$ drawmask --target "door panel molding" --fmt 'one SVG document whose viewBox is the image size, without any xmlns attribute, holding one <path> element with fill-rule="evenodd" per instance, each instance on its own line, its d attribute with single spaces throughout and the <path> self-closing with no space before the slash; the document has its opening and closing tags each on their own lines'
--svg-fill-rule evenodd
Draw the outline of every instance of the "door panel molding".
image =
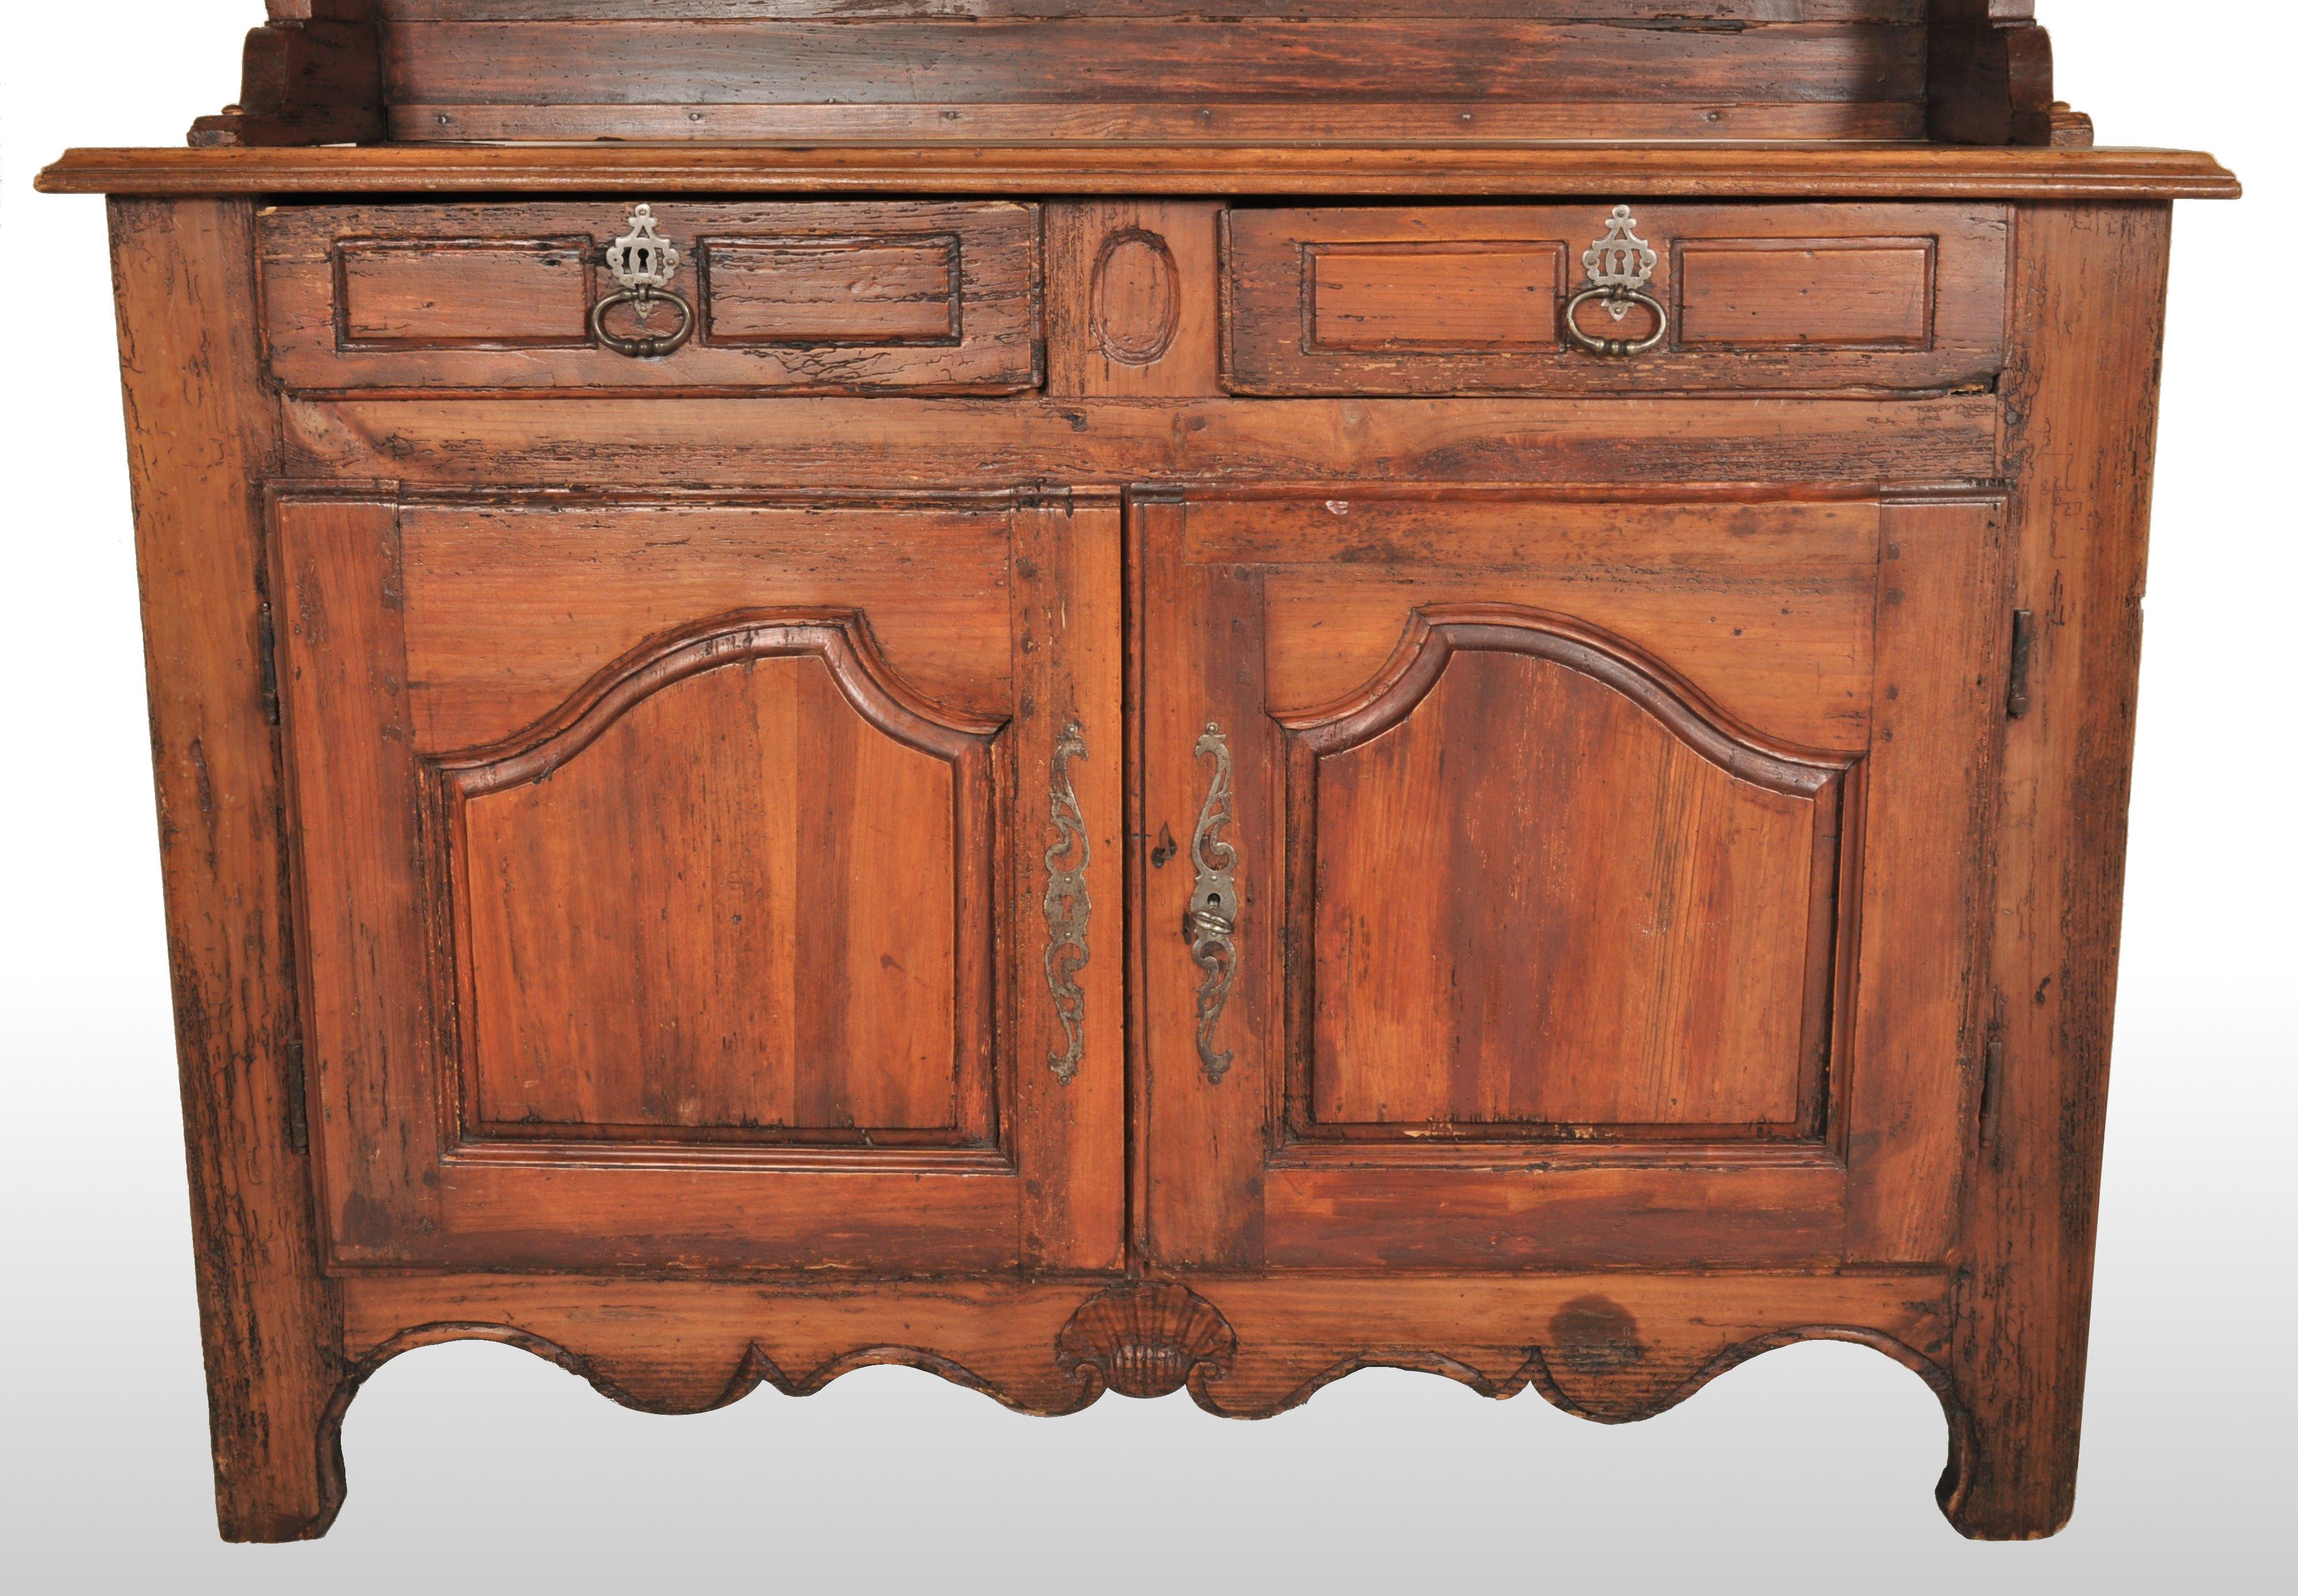
<svg viewBox="0 0 2298 1596">
<path fill-rule="evenodd" d="M 1840 846 L 1856 756 L 1796 751 L 1736 723 L 1679 674 L 1630 642 L 1569 617 L 1511 604 L 1418 608 L 1389 662 L 1363 688 L 1318 714 L 1277 713 L 1287 732 L 1288 982 L 1285 1099 L 1277 1162 L 1304 1143 L 1350 1141 L 1360 1163 L 1404 1148 L 1424 1168 L 1448 1145 L 1466 1162 L 1487 1157 L 1490 1144 L 1558 1143 L 1583 1162 L 1626 1144 L 1821 1143 L 1826 1136 L 1837 965 L 1850 945 L 1841 898 L 1856 866 Z M 1459 663 L 1493 655 L 1541 661 L 1608 689 L 1721 777 L 1649 772 L 1685 808 L 1673 819 L 1656 807 L 1645 823 L 1680 825 L 1645 889 L 1588 859 L 1633 838 L 1634 794 L 1605 790 L 1645 773 L 1620 765 L 1622 725 L 1566 768 L 1536 771 L 1540 750 L 1518 748 L 1513 770 L 1482 748 L 1413 740 L 1414 718 Z M 1372 839 L 1396 855 L 1396 881 L 1368 881 L 1332 828 L 1353 818 L 1382 822 Z M 1488 779 L 1468 814 L 1447 806 L 1444 765 L 1460 780 Z M 1706 1003 L 1683 985 L 1719 963 L 1733 966 L 1732 983 Z M 1505 705 L 1488 701 L 1470 735 L 1502 736 Z M 1765 869 L 1783 848 L 1805 885 L 1780 886 Z M 1540 948 L 1551 970 L 1512 967 L 1519 938 Z M 1802 956 L 1773 959 L 1771 942 L 1798 936 Z M 1606 757 L 1592 801 L 1578 775 Z M 1319 1001 L 1328 975 L 1348 984 L 1337 1004 Z M 1563 898 L 1549 879 L 1559 866 L 1577 869 Z M 1434 809 L 1451 836 L 1410 823 Z M 1588 919 L 1558 944 L 1560 914 Z M 1596 985 L 1624 971 L 1630 987 L 1611 992 Z M 1465 861 L 1461 836 L 1490 833 Z M 1336 806 L 1323 801 L 1329 778 L 1343 781 Z M 1542 797 L 1510 806 L 1535 778 Z M 1639 1022 L 1641 1046 L 1612 1021 Z M 1389 750 L 1348 758 L 1386 738 Z M 1463 894 L 1485 912 L 1464 917 Z"/>
<path fill-rule="evenodd" d="M 448 1104 L 454 1157 L 478 1144 L 537 1140 L 592 1144 L 606 1159 L 653 1144 L 982 1147 L 996 1140 L 993 922 L 996 848 L 991 742 L 1004 723 L 930 705 L 888 668 L 862 613 L 750 610 L 710 618 L 642 642 L 550 715 L 503 743 L 423 761 L 439 847 L 434 850 L 434 945 L 448 951 L 459 1099 Z M 748 800 L 710 834 L 696 834 L 696 809 L 664 808 L 681 791 L 710 811 L 734 792 Z M 825 668 L 829 682 L 756 680 L 764 663 Z M 826 698 L 871 730 L 842 748 Z M 591 750 L 616 728 L 616 765 L 601 772 Z M 653 740 L 631 729 L 644 708 L 660 706 Z M 808 993 L 835 991 L 847 1000 L 811 1013 Z"/>
</svg>

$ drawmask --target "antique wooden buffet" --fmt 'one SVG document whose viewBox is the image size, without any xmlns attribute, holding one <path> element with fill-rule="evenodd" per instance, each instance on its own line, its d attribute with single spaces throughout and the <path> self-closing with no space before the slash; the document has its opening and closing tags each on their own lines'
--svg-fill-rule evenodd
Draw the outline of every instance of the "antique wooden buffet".
<svg viewBox="0 0 2298 1596">
<path fill-rule="evenodd" d="M 1032 1413 L 1183 1389 L 1217 1414 L 1274 1414 L 1359 1367 L 1418 1368 L 1608 1422 L 1654 1414 L 1751 1354 L 1815 1336 L 1869 1344 L 1926 1380 L 1949 1416 L 1942 1507 L 1966 1535 L 2046 1536 L 2073 1506 L 2171 200 L 2238 192 L 2207 156 L 2093 147 L 2021 0 L 272 0 L 236 105 L 195 124 L 189 149 L 71 151 L 42 186 L 109 194 L 219 1509 L 228 1538 L 316 1536 L 343 1501 L 339 1424 L 360 1383 L 408 1348 L 474 1336 L 532 1349 L 633 1405 L 688 1411 L 889 1360 L 925 1367 Z"/>
</svg>

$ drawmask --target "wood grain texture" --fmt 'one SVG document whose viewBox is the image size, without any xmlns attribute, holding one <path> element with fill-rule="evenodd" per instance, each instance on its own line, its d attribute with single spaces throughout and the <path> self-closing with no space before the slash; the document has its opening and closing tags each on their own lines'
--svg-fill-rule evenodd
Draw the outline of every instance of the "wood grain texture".
<svg viewBox="0 0 2298 1596">
<path fill-rule="evenodd" d="M 1837 1141 L 1855 1177 L 1845 1243 L 1854 1261 L 1937 1261 L 1953 1250 L 1980 1043 L 1979 970 L 1984 954 L 1984 815 L 2005 699 L 2008 613 L 2001 556 L 2003 508 L 1999 500 L 1971 498 L 1887 504 L 1878 589 L 1874 732 L 1864 769 L 1867 838 L 1856 888 L 1861 931 L 1856 983 L 1845 995 L 1854 1041 L 1845 1060 L 1847 1108 Z"/>
<path fill-rule="evenodd" d="M 1835 484 L 1991 480 L 1999 471 L 1999 403 L 1986 393 L 1907 402 L 1810 399 L 1759 404 L 1684 397 L 1624 405 L 1600 399 L 1451 399 L 1398 404 L 1343 399 L 1298 400 L 915 401 L 898 398 L 685 401 L 627 407 L 539 397 L 502 404 L 417 399 L 284 403 L 282 412 L 291 471 L 319 476 L 389 476 L 426 488 L 535 487 L 677 492 L 701 484 L 726 489 L 778 489 L 798 481 L 892 490 L 927 490 L 952 482 L 1348 482 L 1363 484 L 1455 482 L 1650 484 L 1782 481 Z"/>
<path fill-rule="evenodd" d="M 669 286 L 686 298 L 698 323 L 693 339 L 665 358 L 633 360 L 601 344 L 591 332 L 591 307 L 616 285 L 591 262 L 628 227 L 628 203 L 410 207 L 328 206 L 267 209 L 260 222 L 267 343 L 273 376 L 290 389 L 717 391 L 1005 393 L 1034 388 L 1040 379 L 1037 208 L 1004 203 L 834 205 L 658 203 L 655 219 L 687 261 Z"/>
<path fill-rule="evenodd" d="M 1656 1272 L 1644 1275 L 1525 1274 L 1460 1282 L 1393 1275 L 1219 1278 L 1112 1291 L 1095 1282 L 742 1285 L 588 1278 L 379 1277 L 347 1282 L 347 1352 L 361 1381 L 389 1359 L 429 1344 L 474 1338 L 508 1342 L 561 1364 L 616 1401 L 649 1411 L 690 1412 L 722 1407 L 767 1384 L 790 1394 L 811 1394 L 853 1369 L 889 1363 L 923 1368 L 1025 1412 L 1071 1413 L 1118 1386 L 1109 1368 L 1059 1351 L 1145 1355 L 1180 1350 L 1159 1343 L 1186 1320 L 1124 1313 L 1128 1296 L 1185 1303 L 1227 1332 L 1210 1360 L 1181 1370 L 1194 1401 L 1220 1416 L 1260 1418 L 1288 1410 L 1356 1369 L 1388 1366 L 1445 1376 L 1495 1399 L 1533 1390 L 1568 1412 L 1600 1423 L 1633 1422 L 1663 1412 L 1747 1358 L 1809 1339 L 1869 1344 L 1915 1372 L 1944 1404 L 1951 1456 L 1965 1448 L 1963 1416 L 1941 1369 L 1948 1332 L 1940 1274 L 1800 1275 Z"/>
<path fill-rule="evenodd" d="M 1938 390 L 1989 382 L 2003 362 L 2009 215 L 2003 206 L 1637 206 L 1638 232 L 1659 254 L 1649 293 L 1670 311 L 1668 343 L 1631 360 L 1596 360 L 1565 342 L 1563 302 L 1586 281 L 1580 257 L 1609 224 L 1606 207 L 1236 209 L 1228 213 L 1224 381 L 1239 393 L 1671 393 L 1727 387 L 1741 391 Z M 1644 310 L 1615 327 L 1599 308 L 1583 308 L 1583 327 L 1608 337 L 1639 338 L 1655 330 Z"/>
<path fill-rule="evenodd" d="M 475 1135 L 887 1142 L 988 1140 L 992 1128 L 988 1050 L 961 997 L 989 977 L 977 930 L 989 858 L 986 835 L 961 846 L 960 815 L 988 808 L 988 748 L 980 732 L 926 720 L 878 684 L 850 627 L 756 616 L 611 666 L 576 715 L 547 722 L 514 744 L 439 762 L 456 867 L 467 1132 Z"/>
<path fill-rule="evenodd" d="M 218 1523 L 226 1540 L 285 1541 L 323 1534 L 340 1504 L 340 1466 L 326 1410 L 335 1387 L 341 1310 L 320 1270 L 320 1242 L 300 1129 L 303 1117 L 301 1030 L 279 781 L 266 711 L 261 521 L 256 483 L 276 460 L 276 419 L 263 394 L 254 327 L 251 211 L 244 203 L 115 203 L 110 221 L 168 930 Z"/>
<path fill-rule="evenodd" d="M 194 146 L 291 146 L 373 142 L 384 136 L 386 112 L 382 68 L 382 32 L 372 0 L 310 0 L 286 9 L 273 7 L 269 22 L 249 32 L 243 46 L 242 81 L 236 101 L 219 114 L 196 119 L 188 136 Z"/>
<path fill-rule="evenodd" d="M 1430 622 L 1418 649 L 1360 708 L 1294 728 L 1303 750 L 1294 767 L 1315 803 L 1293 842 L 1313 850 L 1315 922 L 1291 930 L 1313 949 L 1313 1045 L 1296 1134 L 1605 1136 L 1705 1140 L 1814 1130 L 1824 1059 L 1842 771 L 1771 759 L 1713 729 L 1640 664 L 1542 627 L 1532 615 L 1422 610 Z"/>
<path fill-rule="evenodd" d="M 1288 114 L 1283 124 L 1231 133 L 1201 145 L 1156 132 L 1099 138 L 1091 128 L 946 144 L 866 133 L 779 136 L 801 142 L 674 145 L 600 143 L 513 148 L 405 145 L 322 150 L 88 148 L 71 150 L 37 176 L 41 191 L 221 194 L 591 194 L 644 189 L 680 194 L 823 194 L 1399 196 L 1404 198 L 1577 196 L 1615 202 L 1622 193 L 1656 199 L 1871 199 L 1889 202 L 2239 198 L 2239 181 L 2205 153 L 2139 149 L 2005 148 L 1728 143 L 1716 146 L 1498 138 L 1451 147 L 1399 138 L 1382 143 L 1337 122 L 1319 142 L 1301 147 L 1283 142 L 1296 123 Z M 1570 127 L 1552 133 L 1584 134 L 1586 119 L 1572 106 Z"/>
<path fill-rule="evenodd" d="M 1926 132 L 1931 139 L 1949 143 L 2003 145 L 2088 145 L 2088 119 L 2055 115 L 2064 109 L 2054 103 L 2053 52 L 2047 32 L 2035 23 L 2034 0 L 1930 0 Z"/>
<path fill-rule="evenodd" d="M 1207 203 L 1092 202 L 1054 204 L 1046 208 L 1047 393 L 1058 397 L 1210 397 L 1219 392 L 1219 273 L 1218 225 L 1221 206 Z"/>
<path fill-rule="evenodd" d="M 1851 1258 L 1938 1263 L 1950 1253 L 1976 952 L 1976 828 L 2001 677 L 1989 641 L 2001 598 L 1988 500 L 1914 505 L 1721 493 L 1684 502 L 1494 490 L 1350 496 L 1278 488 L 1186 495 L 1178 507 L 1143 507 L 1144 836 L 1156 838 L 1143 914 L 1150 1247 L 1160 1257 L 1167 1226 L 1230 1266 L 1484 1268 L 1656 1263 L 1673 1241 L 1716 1266 Z M 1186 735 L 1211 721 L 1236 749 L 1239 977 L 1220 1026 L 1234 1072 L 1216 1087 L 1194 1069 L 1194 969 L 1161 933 L 1186 889 L 1186 838 L 1204 773 Z M 1785 617 L 1778 626 L 1651 633 L 1653 655 L 1589 628 L 1602 595 L 1608 562 L 1639 574 L 1644 610 L 1675 581 L 1713 607 L 1739 593 Z M 1464 658 L 1545 632 L 1566 641 L 1538 645 L 1605 685 L 1576 693 L 1520 668 L 1471 677 L 1459 705 L 1444 686 Z M 1699 934 L 1670 965 L 1667 905 L 1696 878 Z M 1539 994 L 1568 988 L 1600 998 L 1572 1021 Z M 1730 690 L 1745 723 L 1722 710 L 1706 683 L 1736 657 Z M 1833 756 L 1781 741 L 1781 723 L 1823 732 Z M 1558 852 L 1546 828 L 1595 827 Z M 1701 873 L 1729 855 L 1747 877 Z"/>
<path fill-rule="evenodd" d="M 1008 533 L 1000 518 L 918 502 L 889 518 L 881 506 L 784 493 L 741 503 L 662 497 L 467 494 L 407 504 L 400 511 L 409 707 L 419 748 L 436 753 L 500 742 L 541 720 L 613 662 L 648 640 L 705 616 L 739 609 L 852 610 L 870 616 L 872 641 L 892 672 L 926 699 L 977 716 L 996 715 L 1012 699 Z M 552 604 L 533 601 L 536 550 L 548 549 Z"/>
<path fill-rule="evenodd" d="M 390 29 L 384 42 L 385 92 L 395 107 L 450 112 L 458 105 L 933 103 L 1143 102 L 1247 99 L 1407 101 L 1442 83 L 1451 98 L 1562 102 L 1598 100 L 1917 103 L 1925 92 L 1921 28 L 1856 22 L 1770 24 L 1737 29 L 1616 27 L 1600 22 L 1371 16 L 1327 20 L 1215 20 L 1079 16 L 1057 19 L 532 21 L 515 24 L 406 21 Z M 627 132 L 608 120 L 592 136 Z"/>
<path fill-rule="evenodd" d="M 417 504 L 289 496 L 280 509 L 279 588 L 291 596 L 285 696 L 318 1003 L 314 1021 L 338 1257 L 396 1262 L 960 1271 L 1111 1261 L 1120 1230 L 1122 1078 L 1104 1063 L 1071 1114 L 1015 1115 L 1020 1040 L 1043 1045 L 1054 997 L 1025 978 L 1037 907 L 1020 832 L 1043 826 L 1017 795 L 1060 702 L 1105 727 L 1116 689 L 1104 615 L 1114 514 L 1063 498 L 869 501 L 798 495 L 758 503 Z M 972 711 L 923 700 L 878 649 L 858 597 L 898 612 L 905 595 L 958 595 L 955 615 L 997 646 L 919 644 L 917 658 L 989 670 L 966 683 Z M 1021 560 L 1039 583 L 1077 566 L 1079 637 L 1009 611 Z M 1104 862 L 1087 883 L 1114 897 L 1113 790 L 1087 776 Z M 1115 1021 L 1107 972 L 1095 976 L 1097 1055 L 1106 1059 Z M 1102 529 L 1098 553 L 1049 554 L 1079 517 Z M 590 569 L 611 585 L 613 603 L 550 578 Z M 738 608 L 807 592 L 825 611 Z M 835 553 L 849 542 L 865 553 L 842 588 Z M 492 591 L 458 578 L 480 566 L 495 573 Z M 1024 1190 L 1041 1219 L 1022 1238 Z"/>
<path fill-rule="evenodd" d="M 929 1369 L 1030 1413 L 1184 1390 L 1215 1414 L 1274 1414 L 1361 1366 L 1416 1368 L 1607 1422 L 1646 1417 L 1763 1350 L 1825 1337 L 1881 1350 L 1940 1396 L 1950 1434 L 1940 1503 L 1968 1535 L 2048 1534 L 2073 1501 L 2170 197 L 2240 192 L 2206 155 L 2086 148 L 2025 0 L 270 0 L 239 106 L 199 124 L 192 151 L 70 151 L 41 186 L 134 194 L 112 216 L 203 1319 L 224 1532 L 265 1540 L 320 1534 L 341 1501 L 340 1421 L 367 1376 L 407 1349 L 469 1336 L 525 1347 L 639 1407 L 686 1412 L 884 1362 Z M 1611 206 L 1628 200 L 1655 247 L 1668 342 L 1634 362 L 1572 353 L 1559 316 Z M 696 335 L 669 357 L 630 360 L 593 334 L 603 251 L 642 198 L 682 250 Z M 2025 690 L 2009 690 L 2014 614 L 2029 616 Z"/>
<path fill-rule="evenodd" d="M 1032 1268 L 1049 1270 L 1124 1268 L 1128 1146 L 1123 798 L 1130 776 L 1123 690 L 1122 508 L 1114 493 L 1076 492 L 1015 517 L 1012 588 L 1015 841 L 1010 854 L 1019 914 L 1013 1141 L 1021 1182 L 1021 1252 Z M 1055 946 L 1054 921 L 1073 913 L 1082 964 L 1061 957 Z M 1055 868 L 1073 873 L 1077 900 L 1065 909 L 1052 897 Z M 1054 988 L 1058 977 L 1076 988 L 1074 1044 Z M 1067 1079 L 1054 1067 L 1057 1058 L 1071 1063 Z"/>
<path fill-rule="evenodd" d="M 2168 207 L 2038 207 L 2021 211 L 2015 300 L 2023 331 L 2008 379 L 2018 418 L 2009 436 L 2018 481 L 2010 528 L 2014 600 L 2036 613 L 2028 713 L 2005 732 L 1996 825 L 1993 1026 L 2003 1056 L 1991 1144 L 1975 1152 L 1963 1239 L 1954 1369 L 1971 1406 L 1975 1438 L 1969 1468 L 1941 1481 L 1941 1504 L 1966 1535 L 2029 1539 L 2055 1533 L 2073 1511 L 2117 964 L 2170 230 Z"/>
</svg>

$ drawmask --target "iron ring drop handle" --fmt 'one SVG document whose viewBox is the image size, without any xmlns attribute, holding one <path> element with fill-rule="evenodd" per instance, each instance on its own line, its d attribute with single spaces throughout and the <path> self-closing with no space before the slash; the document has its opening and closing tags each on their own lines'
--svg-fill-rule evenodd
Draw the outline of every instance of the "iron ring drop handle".
<svg viewBox="0 0 2298 1596">
<path fill-rule="evenodd" d="M 629 230 L 603 251 L 602 263 L 617 285 L 617 291 L 598 301 L 590 316 L 590 328 L 598 342 L 617 353 L 630 359 L 657 359 L 669 355 L 684 344 L 694 332 L 696 318 L 691 303 L 668 287 L 683 260 L 682 252 L 661 233 L 649 204 L 637 204 L 628 219 Z M 604 324 L 608 312 L 619 305 L 632 305 L 641 321 L 648 319 L 657 299 L 675 306 L 680 320 L 670 333 L 632 337 L 611 333 Z"/>
<path fill-rule="evenodd" d="M 665 288 L 643 296 L 637 291 L 624 288 L 598 301 L 589 318 L 592 334 L 600 343 L 617 353 L 631 359 L 657 359 L 670 355 L 688 342 L 695 327 L 694 311 L 682 295 Z M 630 338 L 609 331 L 604 322 L 608 310 L 625 303 L 636 307 L 642 314 L 657 302 L 667 302 L 679 312 L 679 324 L 669 333 Z"/>
<path fill-rule="evenodd" d="M 1593 286 L 1575 295 L 1564 308 L 1564 327 L 1569 340 L 1580 348 L 1600 357 L 1614 359 L 1635 358 L 1660 347 L 1669 336 L 1670 322 L 1666 309 L 1658 300 L 1643 292 Z M 1613 305 L 1639 304 L 1651 312 L 1656 323 L 1654 330 L 1645 337 L 1631 340 L 1598 338 L 1586 334 L 1578 322 L 1580 310 L 1593 301 Z"/>
</svg>

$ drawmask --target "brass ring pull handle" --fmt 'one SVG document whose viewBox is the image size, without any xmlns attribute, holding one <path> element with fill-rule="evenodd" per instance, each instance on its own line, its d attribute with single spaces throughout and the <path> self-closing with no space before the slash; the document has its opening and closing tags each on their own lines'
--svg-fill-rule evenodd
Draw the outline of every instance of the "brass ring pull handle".
<svg viewBox="0 0 2298 1596">
<path fill-rule="evenodd" d="M 599 343 L 630 359 L 657 359 L 670 354 L 685 343 L 695 328 L 693 306 L 668 287 L 682 260 L 681 251 L 661 234 L 649 205 L 639 204 L 628 219 L 629 232 L 615 239 L 604 253 L 604 264 L 620 287 L 598 302 L 590 317 L 591 330 Z M 607 313 L 618 305 L 632 305 L 641 321 L 648 319 L 657 299 L 667 301 L 678 309 L 679 325 L 668 334 L 632 337 L 613 334 L 604 326 Z"/>
<path fill-rule="evenodd" d="M 599 301 L 591 315 L 591 328 L 598 341 L 618 354 L 633 359 L 656 359 L 669 355 L 688 342 L 694 327 L 694 313 L 687 301 L 676 293 L 662 289 L 644 297 L 637 291 L 623 289 Z M 605 317 L 611 309 L 626 303 L 637 308 L 642 318 L 657 302 L 668 302 L 679 313 L 679 323 L 670 333 L 634 337 L 616 335 L 605 327 Z"/>
<path fill-rule="evenodd" d="M 1575 294 L 1565 306 L 1564 327 L 1571 342 L 1591 354 L 1612 359 L 1633 358 L 1660 347 L 1667 338 L 1670 326 L 1667 312 L 1660 302 L 1646 293 L 1614 288 L 1591 288 Z M 1655 329 L 1646 337 L 1632 340 L 1600 338 L 1588 335 L 1578 323 L 1579 310 L 1592 301 L 1600 301 L 1616 308 L 1632 304 L 1641 305 L 1651 312 L 1657 323 Z"/>
</svg>

